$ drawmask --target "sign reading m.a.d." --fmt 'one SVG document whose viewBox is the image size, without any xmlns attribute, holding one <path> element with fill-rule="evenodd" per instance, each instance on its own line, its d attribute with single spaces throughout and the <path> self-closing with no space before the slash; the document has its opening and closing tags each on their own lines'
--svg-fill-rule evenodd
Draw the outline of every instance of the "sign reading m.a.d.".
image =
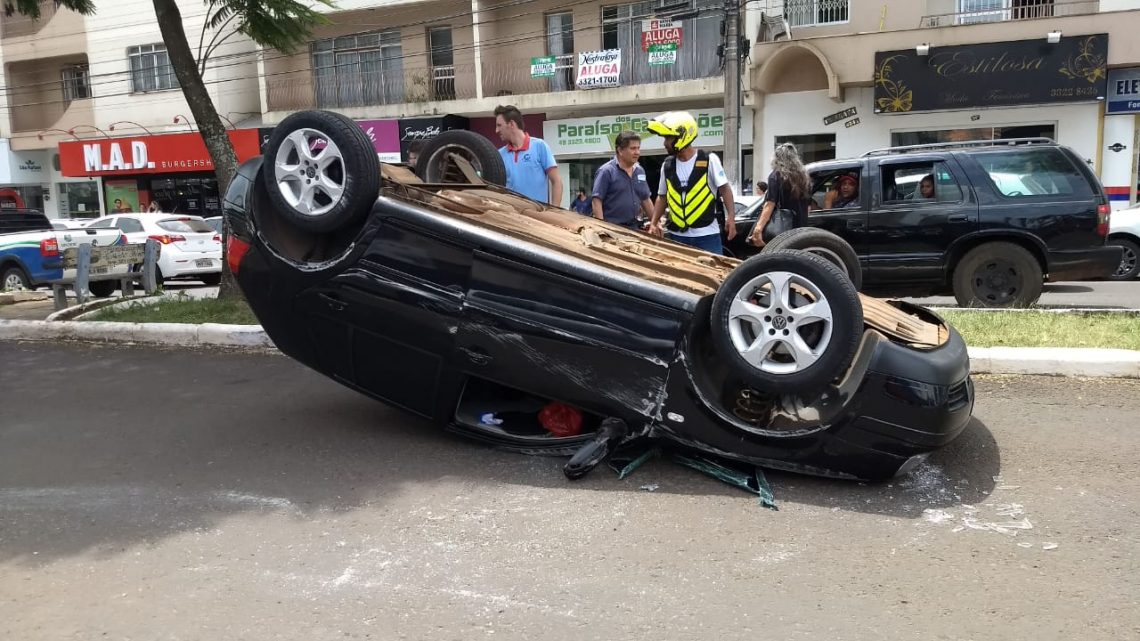
<svg viewBox="0 0 1140 641">
<path fill-rule="evenodd" d="M 577 81 L 577 89 L 587 89 L 620 86 L 621 62 L 621 49 L 616 49 L 590 52 L 583 52 L 579 54 Z"/>
</svg>

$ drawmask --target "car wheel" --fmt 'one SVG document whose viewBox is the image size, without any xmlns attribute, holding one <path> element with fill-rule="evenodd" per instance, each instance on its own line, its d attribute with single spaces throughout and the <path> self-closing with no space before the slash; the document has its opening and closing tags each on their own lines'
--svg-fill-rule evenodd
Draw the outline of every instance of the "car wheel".
<svg viewBox="0 0 1140 641">
<path fill-rule="evenodd" d="M 991 242 L 972 249 L 961 259 L 954 271 L 953 280 L 954 295 L 960 307 L 1015 308 L 1032 306 L 1039 298 L 1043 288 L 1043 274 L 1041 266 L 1030 252 L 1018 245 L 1006 242 Z"/>
<path fill-rule="evenodd" d="M 370 211 L 379 193 L 380 181 L 379 163 L 374 149 L 367 135 L 355 122 L 342 115 L 325 111 L 302 111 L 289 116 L 278 125 L 266 146 L 263 176 L 269 197 L 274 207 L 287 221 L 300 230 L 315 233 L 333 232 L 358 220 Z"/>
<path fill-rule="evenodd" d="M 203 274 L 198 277 L 206 286 L 216 286 L 220 285 L 221 279 L 221 273 L 214 273 L 212 274 Z"/>
<path fill-rule="evenodd" d="M 0 291 L 32 290 L 30 279 L 20 266 L 11 265 L 0 270 Z"/>
<path fill-rule="evenodd" d="M 443 183 L 447 182 L 464 183 L 469 182 L 450 155 L 455 154 L 469 162 L 482 179 L 486 182 L 498 185 L 506 185 L 507 179 L 505 166 L 497 148 L 486 138 L 476 133 L 463 130 L 451 130 L 442 133 L 429 141 L 422 150 L 417 163 L 416 174 L 427 183 Z"/>
<path fill-rule="evenodd" d="M 854 357 L 863 329 L 863 314 L 857 291 L 841 269 L 817 255 L 797 250 L 783 250 L 758 254 L 744 262 L 731 272 L 714 297 L 711 314 L 713 343 L 730 370 L 755 389 L 772 393 L 810 393 L 826 386 L 844 373 Z"/>
<path fill-rule="evenodd" d="M 1140 255 L 1140 246 L 1134 241 L 1123 238 L 1112 238 L 1106 243 L 1110 245 L 1122 247 L 1122 253 L 1121 262 L 1116 271 L 1113 275 L 1109 276 L 1109 280 L 1125 281 L 1135 279 L 1140 272 L 1140 261 L 1137 260 Z"/>
<path fill-rule="evenodd" d="M 88 291 L 94 296 L 98 298 L 106 298 L 111 296 L 116 290 L 118 284 L 114 281 L 92 281 L 88 283 Z"/>
<path fill-rule="evenodd" d="M 840 236 L 822 229 L 811 227 L 804 227 L 790 230 L 781 234 L 765 245 L 762 252 L 769 252 L 792 249 L 806 251 L 824 258 L 845 272 L 857 290 L 862 289 L 862 271 L 858 256 L 853 248 Z"/>
</svg>

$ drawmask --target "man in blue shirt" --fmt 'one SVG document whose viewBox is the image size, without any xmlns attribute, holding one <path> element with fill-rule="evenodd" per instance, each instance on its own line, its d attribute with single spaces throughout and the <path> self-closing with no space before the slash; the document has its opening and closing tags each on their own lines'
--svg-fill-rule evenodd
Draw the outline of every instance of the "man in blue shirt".
<svg viewBox="0 0 1140 641">
<path fill-rule="evenodd" d="M 593 217 L 636 230 L 640 229 L 638 214 L 642 212 L 651 219 L 653 208 L 650 198 L 651 191 L 648 185 L 645 171 L 639 164 L 641 137 L 633 131 L 623 131 L 615 138 L 615 157 L 600 168 L 596 173 L 592 196 Z"/>
<path fill-rule="evenodd" d="M 509 105 L 495 108 L 496 132 L 505 144 L 499 151 L 506 167 L 507 179 L 507 188 L 539 202 L 561 206 L 562 194 L 562 184 L 554 157 L 546 143 L 542 139 L 533 137 L 526 132 L 523 116 L 516 107 Z"/>
</svg>

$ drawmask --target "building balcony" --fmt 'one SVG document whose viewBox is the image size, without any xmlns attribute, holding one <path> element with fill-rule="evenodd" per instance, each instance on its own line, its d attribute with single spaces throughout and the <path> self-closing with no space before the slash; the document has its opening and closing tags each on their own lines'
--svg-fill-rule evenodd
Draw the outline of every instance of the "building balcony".
<svg viewBox="0 0 1140 641">
<path fill-rule="evenodd" d="M 1000 0 L 996 1 L 974 0 L 963 0 L 958 6 L 964 10 L 958 12 L 923 16 L 919 27 L 932 28 L 1000 22 L 1031 20 L 1097 14 L 1100 10 L 1100 0 Z"/>
<path fill-rule="evenodd" d="M 547 94 L 573 94 L 559 100 L 575 104 L 592 103 L 599 90 L 580 90 L 575 86 L 577 54 L 557 55 L 553 77 L 531 77 L 530 61 L 483 60 L 478 74 L 474 62 L 461 62 L 454 65 L 368 72 L 358 71 L 358 66 L 348 70 L 324 70 L 316 74 L 308 69 L 279 74 L 266 82 L 268 112 L 286 112 L 314 108 L 341 109 L 386 107 L 401 113 L 456 112 L 457 103 L 480 99 L 500 99 L 506 96 L 533 96 Z M 639 90 L 653 85 L 667 91 L 671 83 L 721 78 L 720 61 L 713 49 L 693 46 L 679 50 L 676 62 L 669 65 L 651 66 L 641 51 L 624 53 L 620 76 L 621 88 Z M 482 92 L 476 84 L 476 77 L 481 77 Z"/>
</svg>

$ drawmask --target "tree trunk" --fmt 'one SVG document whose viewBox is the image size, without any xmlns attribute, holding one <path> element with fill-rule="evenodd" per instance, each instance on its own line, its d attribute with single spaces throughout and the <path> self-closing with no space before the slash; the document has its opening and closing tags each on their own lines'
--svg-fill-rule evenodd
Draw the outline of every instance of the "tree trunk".
<svg viewBox="0 0 1140 641">
<path fill-rule="evenodd" d="M 180 12 L 175 0 L 153 0 L 156 16 L 170 62 L 215 168 L 219 192 L 223 198 L 238 168 L 236 153 L 198 70 L 198 66 L 186 37 Z M 222 276 L 218 299 L 241 295 L 227 261 L 222 257 Z M 229 230 L 227 224 L 222 225 L 223 248 L 227 244 Z"/>
</svg>

